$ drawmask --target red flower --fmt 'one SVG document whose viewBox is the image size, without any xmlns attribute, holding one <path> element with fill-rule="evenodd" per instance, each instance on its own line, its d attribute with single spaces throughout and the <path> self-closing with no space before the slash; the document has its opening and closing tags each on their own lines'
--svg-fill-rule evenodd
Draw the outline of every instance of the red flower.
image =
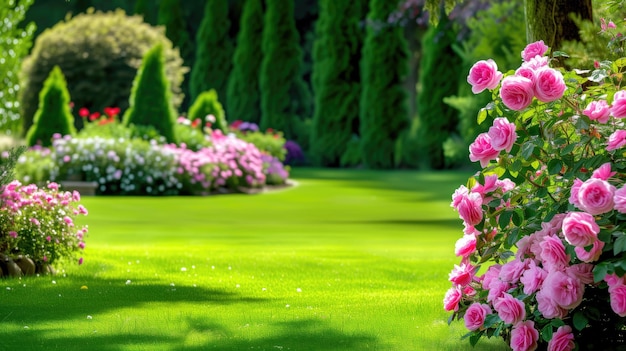
<svg viewBox="0 0 626 351">
<path fill-rule="evenodd" d="M 89 116 L 89 120 L 92 121 L 93 121 L 99 118 L 100 117 L 100 113 L 98 112 L 94 112 Z"/>
<path fill-rule="evenodd" d="M 120 108 L 118 107 L 105 107 L 104 109 L 104 113 L 109 117 L 117 116 L 120 112 Z"/>
<path fill-rule="evenodd" d="M 198 127 L 200 125 L 201 121 L 199 118 L 197 118 L 191 123 L 191 127 L 194 128 Z"/>
<path fill-rule="evenodd" d="M 239 129 L 237 128 L 244 122 L 241 120 L 237 120 L 233 122 L 232 121 L 231 127 L 235 129 Z"/>
<path fill-rule="evenodd" d="M 271 134 L 275 132 L 274 131 L 272 128 L 267 128 L 266 130 L 266 134 L 267 133 Z"/>
<path fill-rule="evenodd" d="M 79 116 L 83 118 L 87 118 L 85 117 L 89 116 L 90 112 L 87 108 L 83 107 L 79 109 Z"/>
</svg>

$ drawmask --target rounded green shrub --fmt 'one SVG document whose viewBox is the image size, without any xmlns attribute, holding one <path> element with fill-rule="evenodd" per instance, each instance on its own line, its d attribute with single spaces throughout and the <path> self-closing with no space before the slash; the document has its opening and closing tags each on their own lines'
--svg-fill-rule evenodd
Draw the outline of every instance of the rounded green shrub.
<svg viewBox="0 0 626 351">
<path fill-rule="evenodd" d="M 39 144 L 46 146 L 50 146 L 52 142 L 52 138 L 55 133 L 63 135 L 75 135 L 74 118 L 70 109 L 70 97 L 68 92 L 63 74 L 58 66 L 55 66 L 50 73 L 39 96 L 39 108 L 35 114 L 34 119 L 34 123 L 28 131 L 26 137 L 27 145 L 32 146 Z"/>
<path fill-rule="evenodd" d="M 85 14 L 80 14 L 57 24 L 37 37 L 31 53 L 24 61 L 20 73 L 22 85 L 19 96 L 24 131 L 29 129 L 38 106 L 38 95 L 49 72 L 57 64 L 64 73 L 75 108 L 85 107 L 92 111 L 101 111 L 108 106 L 117 106 L 124 112 L 128 107 L 128 100 L 133 79 L 144 55 L 152 47 L 158 43 L 163 44 L 167 77 L 170 83 L 171 99 L 174 106 L 179 106 L 183 98 L 180 87 L 187 69 L 184 65 L 178 50 L 173 48 L 170 40 L 166 38 L 163 27 L 153 27 L 143 22 L 141 16 L 127 16 L 123 10 L 103 13 L 90 10 Z M 77 119 L 77 127 L 81 126 L 82 120 Z"/>
<path fill-rule="evenodd" d="M 215 89 L 211 89 L 202 93 L 198 96 L 188 111 L 188 118 L 191 120 L 199 119 L 205 122 L 210 122 L 213 130 L 219 129 L 223 132 L 227 132 L 228 126 L 223 107 L 218 98 L 218 94 Z M 207 116 L 213 115 L 214 120 L 207 120 Z"/>
<path fill-rule="evenodd" d="M 141 66 L 134 80 L 130 100 L 130 106 L 124 115 L 123 120 L 125 125 L 153 127 L 157 131 L 169 142 L 176 142 L 174 127 L 176 116 L 176 112 L 171 102 L 169 88 L 169 83 L 165 74 L 163 47 L 160 43 L 146 53 Z"/>
</svg>

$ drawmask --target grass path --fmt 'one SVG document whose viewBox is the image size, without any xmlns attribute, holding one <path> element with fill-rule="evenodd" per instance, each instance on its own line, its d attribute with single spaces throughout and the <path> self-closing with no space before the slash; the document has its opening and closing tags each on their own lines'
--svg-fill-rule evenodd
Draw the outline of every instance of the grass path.
<svg viewBox="0 0 626 351">
<path fill-rule="evenodd" d="M 457 260 L 451 252 L 463 226 L 449 207 L 451 192 L 468 177 L 462 173 L 379 172 L 300 169 L 293 171 L 298 187 L 259 195 L 151 198 L 133 197 L 95 197 L 82 199 L 90 214 L 85 220 L 90 226 L 84 266 L 67 265 L 57 276 L 0 281 L 0 350 L 416 350 L 470 350 L 469 342 L 458 340 L 465 330 L 459 322 L 448 328 L 441 303 L 449 271 Z M 504 350 L 500 341 L 479 343 L 479 350 Z"/>
</svg>

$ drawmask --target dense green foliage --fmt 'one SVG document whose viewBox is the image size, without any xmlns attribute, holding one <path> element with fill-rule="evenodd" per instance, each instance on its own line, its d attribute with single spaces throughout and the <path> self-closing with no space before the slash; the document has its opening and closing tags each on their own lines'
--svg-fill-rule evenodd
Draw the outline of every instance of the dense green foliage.
<svg viewBox="0 0 626 351">
<path fill-rule="evenodd" d="M 267 0 L 262 41 L 263 58 L 260 73 L 261 107 L 262 113 L 260 127 L 264 129 L 270 128 L 283 131 L 286 139 L 294 139 L 302 145 L 308 143 L 308 138 L 303 127 L 304 119 L 309 117 L 311 112 L 311 95 L 308 87 L 302 78 L 301 72 L 302 60 L 302 51 L 299 45 L 299 35 L 295 27 L 294 14 L 294 5 L 291 1 L 273 0 Z"/>
<path fill-rule="evenodd" d="M 82 14 L 57 24 L 37 37 L 32 53 L 24 60 L 20 76 L 23 86 L 19 93 L 24 130 L 29 128 L 38 105 L 37 97 L 45 79 L 53 66 L 58 65 L 64 73 L 70 94 L 76 110 L 84 106 L 91 111 L 101 111 L 108 106 L 118 106 L 124 111 L 128 106 L 128 98 L 131 88 L 132 80 L 146 51 L 159 42 L 164 48 L 167 77 L 170 83 L 171 101 L 177 107 L 182 100 L 180 87 L 186 70 L 178 53 L 163 33 L 163 28 L 156 28 L 143 23 L 140 16 L 127 16 L 122 10 L 113 12 L 103 13 L 99 12 Z M 77 123 L 83 122 L 77 118 Z"/>
<path fill-rule="evenodd" d="M 21 23 L 24 19 L 26 12 L 32 4 L 34 0 L 0 0 L 0 16 L 3 20 L 3 24 L 0 27 L 0 44 L 2 48 L 0 52 L 0 99 L 0 130 L 13 134 L 20 131 L 20 124 L 19 103 L 17 103 L 17 95 L 20 88 L 20 84 L 18 76 L 21 63 L 24 57 L 27 55 L 32 43 L 33 33 L 35 29 L 34 24 L 30 23 L 23 28 Z"/>
<path fill-rule="evenodd" d="M 190 82 L 190 95 L 191 101 L 194 101 L 201 93 L 211 89 L 215 89 L 220 97 L 224 100 L 226 99 L 226 90 L 228 78 L 231 70 L 232 62 L 233 45 L 229 38 L 230 21 L 228 17 L 228 2 L 221 0 L 207 0 L 201 24 L 196 36 L 196 52 L 195 61 L 191 71 Z"/>
<path fill-rule="evenodd" d="M 516 1 L 505 1 L 501 3 L 494 3 L 488 9 L 478 12 L 474 18 L 468 20 L 467 25 L 470 31 L 469 37 L 460 45 L 455 48 L 462 60 L 461 82 L 458 92 L 455 96 L 444 97 L 444 102 L 457 110 L 459 122 L 457 130 L 444 144 L 444 152 L 446 160 L 446 165 L 454 166 L 468 163 L 469 146 L 481 132 L 486 132 L 491 124 L 487 121 L 479 125 L 476 118 L 480 109 L 486 106 L 492 95 L 487 91 L 476 95 L 471 92 L 471 87 L 467 83 L 465 78 L 473 64 L 478 61 L 491 58 L 496 62 L 500 71 L 504 72 L 519 67 L 521 58 L 519 54 L 524 48 L 526 44 L 525 35 L 525 20 L 523 4 Z"/>
<path fill-rule="evenodd" d="M 136 0 L 134 7 L 134 14 L 137 15 L 141 15 L 143 18 L 144 22 L 154 25 L 156 22 L 154 19 L 150 10 L 150 0 Z"/>
<path fill-rule="evenodd" d="M 261 0 L 246 0 L 240 22 L 240 27 L 237 39 L 237 45 L 234 52 L 232 71 L 228 81 L 226 105 L 229 121 L 242 120 L 256 123 L 260 122 L 261 113 L 260 104 L 259 75 L 262 58 L 261 44 L 263 28 L 263 9 Z"/>
<path fill-rule="evenodd" d="M 124 124 L 128 125 L 147 126 L 154 127 L 169 142 L 176 142 L 174 127 L 176 116 L 176 112 L 171 101 L 169 85 L 165 71 L 163 48 L 162 44 L 157 44 L 147 52 L 138 71 L 133 83 L 130 99 L 130 105 L 124 116 Z"/>
<path fill-rule="evenodd" d="M 420 64 L 420 83 L 421 89 L 418 95 L 418 115 L 420 120 L 419 137 L 420 150 L 414 150 L 421 155 L 421 163 L 423 167 L 438 169 L 446 167 L 443 145 L 451 133 L 456 132 L 458 121 L 458 114 L 454 108 L 441 102 L 445 97 L 456 94 L 459 88 L 459 82 L 462 76 L 461 69 L 461 60 L 454 51 L 452 46 L 456 41 L 456 34 L 450 22 L 446 17 L 442 17 L 438 26 L 429 28 L 422 41 L 423 57 Z"/>
<path fill-rule="evenodd" d="M 363 0 L 338 2 L 333 0 L 321 0 L 320 5 L 320 15 L 316 29 L 316 38 L 313 51 L 314 62 L 312 78 L 315 101 L 315 107 L 312 123 L 310 151 L 315 164 L 326 166 L 339 166 L 342 155 L 346 152 L 348 143 L 359 133 L 359 102 L 361 91 L 361 80 L 359 66 L 364 35 L 360 23 L 365 14 L 367 2 Z"/>
<path fill-rule="evenodd" d="M 408 71 L 408 52 L 402 27 L 387 22 L 387 18 L 397 7 L 396 2 L 384 0 L 371 0 L 370 5 L 367 32 L 363 49 L 363 56 L 361 66 L 362 91 L 360 101 L 360 123 L 361 147 L 364 164 L 371 168 L 393 168 L 396 157 L 396 143 L 402 132 L 408 125 L 409 121 L 407 101 L 407 93 L 404 89 L 403 83 Z"/>
<path fill-rule="evenodd" d="M 211 123 L 211 129 L 216 130 L 218 129 L 225 133 L 228 128 L 228 124 L 226 120 L 225 112 L 221 103 L 220 103 L 218 95 L 215 89 L 211 89 L 211 90 L 204 92 L 197 96 L 190 108 L 187 115 L 188 119 L 192 120 L 199 119 L 203 122 L 202 125 L 207 122 Z M 210 114 L 213 116 L 214 120 L 208 120 Z"/>
<path fill-rule="evenodd" d="M 27 145 L 32 146 L 38 144 L 45 146 L 51 145 L 52 138 L 54 134 L 67 135 L 74 135 L 76 132 L 74 125 L 74 118 L 70 109 L 70 96 L 67 89 L 66 81 L 60 68 L 55 66 L 44 83 L 44 86 L 39 95 L 39 107 L 34 117 L 34 122 L 26 134 L 26 139 Z"/>
</svg>

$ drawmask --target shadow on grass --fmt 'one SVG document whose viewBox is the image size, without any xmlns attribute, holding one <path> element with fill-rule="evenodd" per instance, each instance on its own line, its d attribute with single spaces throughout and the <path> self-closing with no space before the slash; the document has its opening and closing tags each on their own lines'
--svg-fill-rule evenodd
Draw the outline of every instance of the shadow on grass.
<svg viewBox="0 0 626 351">
<path fill-rule="evenodd" d="M 220 305 L 243 303 L 260 303 L 268 299 L 246 297 L 238 294 L 221 290 L 186 286 L 174 286 L 163 283 L 124 282 L 119 280 L 92 278 L 87 278 L 83 284 L 89 289 L 81 289 L 81 284 L 76 284 L 71 288 L 64 286 L 33 286 L 26 288 L 17 287 L 13 288 L 13 292 L 2 297 L 2 307 L 3 315 L 0 315 L 0 322 L 7 323 L 37 320 L 37 322 L 70 320 L 78 317 L 82 319 L 89 315 L 97 315 L 107 311 L 143 305 L 147 303 L 157 303 L 168 302 L 172 303 L 185 302 Z M 82 281 L 77 277 L 71 281 Z"/>
<path fill-rule="evenodd" d="M 275 323 L 270 326 L 271 335 L 245 338 L 222 338 L 218 340 L 210 340 L 200 345 L 179 347 L 173 350 L 178 351 L 193 351 L 216 350 L 230 351 L 249 350 L 273 350 L 323 351 L 340 350 L 380 350 L 381 346 L 375 337 L 367 334 L 346 334 L 327 326 L 325 322 L 307 319 L 309 320 L 298 320 Z"/>
</svg>

